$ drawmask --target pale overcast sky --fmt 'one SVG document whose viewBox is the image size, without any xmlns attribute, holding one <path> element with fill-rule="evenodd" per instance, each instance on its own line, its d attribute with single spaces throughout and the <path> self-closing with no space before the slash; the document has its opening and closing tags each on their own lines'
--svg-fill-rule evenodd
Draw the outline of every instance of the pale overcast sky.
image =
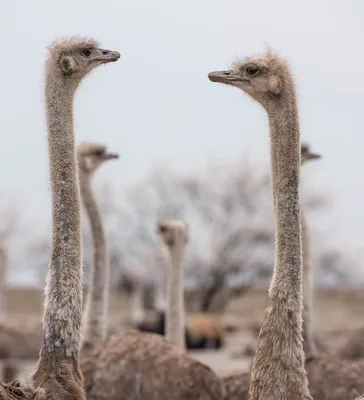
<svg viewBox="0 0 364 400">
<path fill-rule="evenodd" d="M 116 184 L 126 186 L 145 175 L 154 165 L 171 164 L 180 170 L 201 167 L 211 158 L 234 158 L 247 152 L 264 161 L 262 168 L 268 165 L 268 128 L 264 111 L 236 89 L 210 83 L 207 77 L 208 71 L 226 68 L 234 58 L 264 51 L 266 42 L 289 60 L 295 72 L 299 94 L 302 138 L 310 142 L 313 148 L 325 156 L 321 161 L 307 168 L 315 171 L 315 184 L 335 194 L 336 200 L 333 216 L 341 223 L 340 235 L 343 241 L 360 247 L 364 244 L 359 230 L 364 221 L 364 156 L 364 132 L 362 119 L 364 92 L 363 66 L 364 4 L 362 0 L 329 0 L 296 2 L 289 0 L 261 0 L 257 2 L 237 0 L 187 0 L 176 2 L 165 0 L 102 1 L 66 0 L 59 2 L 40 0 L 26 1 L 2 0 L 0 13 L 1 51 L 0 119 L 1 123 L 0 194 L 18 192 L 30 203 L 49 204 L 48 165 L 43 103 L 43 70 L 47 45 L 60 36 L 79 34 L 94 37 L 106 48 L 117 50 L 121 53 L 120 62 L 96 70 L 84 83 L 77 95 L 75 112 L 77 141 L 88 140 L 103 142 L 122 154 L 122 159 L 99 172 L 98 179 L 108 176 Z M 34 213 L 44 214 L 44 207 L 38 207 Z"/>
</svg>

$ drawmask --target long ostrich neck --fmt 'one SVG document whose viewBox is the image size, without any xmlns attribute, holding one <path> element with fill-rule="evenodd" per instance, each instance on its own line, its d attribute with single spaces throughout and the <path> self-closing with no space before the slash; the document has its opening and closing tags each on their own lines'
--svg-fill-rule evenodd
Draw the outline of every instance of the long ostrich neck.
<svg viewBox="0 0 364 400">
<path fill-rule="evenodd" d="M 135 282 L 135 287 L 132 293 L 132 319 L 134 323 L 138 323 L 142 321 L 144 315 L 143 308 L 143 301 L 142 295 L 143 297 L 143 291 L 142 284 L 139 282 Z"/>
<path fill-rule="evenodd" d="M 43 321 L 44 336 L 39 359 L 53 357 L 78 357 L 80 338 L 82 295 L 82 245 L 80 219 L 80 198 L 78 176 L 73 127 L 73 100 L 76 88 L 51 76 L 53 71 L 48 71 L 46 86 L 46 103 L 51 180 L 52 202 L 52 251 L 45 291 L 45 307 Z"/>
<path fill-rule="evenodd" d="M 6 277 L 7 261 L 7 257 L 6 250 L 0 247 L 0 323 L 4 323 L 6 318 Z"/>
<path fill-rule="evenodd" d="M 180 244 L 175 244 L 173 247 L 169 248 L 170 261 L 168 265 L 167 282 L 167 300 L 166 323 L 166 337 L 178 345 L 184 348 L 185 346 L 184 331 L 184 307 L 183 284 L 183 250 Z"/>
<path fill-rule="evenodd" d="M 297 393 L 301 393 L 300 399 L 310 399 L 304 365 L 304 355 L 302 345 L 302 254 L 300 220 L 299 185 L 300 169 L 300 141 L 298 116 L 295 93 L 282 93 L 282 98 L 275 100 L 280 103 L 268 111 L 270 129 L 271 149 L 271 164 L 273 187 L 273 199 L 275 214 L 275 228 L 276 256 L 274 272 L 269 290 L 268 304 L 258 340 L 258 346 L 252 370 L 252 377 L 250 390 L 251 400 L 256 400 L 264 398 L 271 398 L 292 399 Z"/>
<path fill-rule="evenodd" d="M 84 310 L 83 331 L 83 343 L 93 344 L 100 340 L 102 340 L 106 337 L 107 325 L 108 303 L 109 279 L 109 265 L 107 244 L 107 240 L 104 229 L 101 215 L 91 187 L 92 176 L 81 169 L 80 170 L 80 177 L 81 195 L 88 217 L 91 228 L 94 249 L 93 258 L 93 266 L 91 269 L 91 276 Z"/>
<path fill-rule="evenodd" d="M 306 357 L 315 355 L 317 351 L 313 333 L 313 308 L 314 286 L 314 269 L 312 259 L 310 236 L 309 228 L 303 211 L 301 208 L 301 220 L 302 240 L 303 262 L 303 298 L 304 304 L 303 327 L 303 344 L 306 356 Z"/>
<path fill-rule="evenodd" d="M 285 307 L 292 307 L 295 312 L 295 317 L 299 316 L 296 322 L 299 331 L 301 330 L 302 320 L 301 312 L 302 302 L 302 247 L 301 242 L 300 219 L 299 183 L 300 175 L 300 140 L 297 109 L 294 97 L 288 104 L 280 107 L 281 113 L 277 112 L 269 116 L 271 143 L 271 163 L 275 217 L 276 247 L 276 259 L 274 272 L 269 292 L 270 297 L 277 297 L 279 301 L 285 300 Z"/>
</svg>

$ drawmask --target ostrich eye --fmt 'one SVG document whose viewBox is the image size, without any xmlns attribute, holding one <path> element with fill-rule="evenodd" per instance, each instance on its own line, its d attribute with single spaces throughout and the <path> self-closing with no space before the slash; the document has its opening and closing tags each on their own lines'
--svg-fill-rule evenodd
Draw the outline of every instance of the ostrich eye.
<svg viewBox="0 0 364 400">
<path fill-rule="evenodd" d="M 246 67 L 246 71 L 247 75 L 252 76 L 254 76 L 258 74 L 259 70 L 257 66 L 252 64 L 251 64 Z"/>
<path fill-rule="evenodd" d="M 91 56 L 92 52 L 92 48 L 88 47 L 84 48 L 82 51 L 82 55 L 87 58 Z"/>
</svg>

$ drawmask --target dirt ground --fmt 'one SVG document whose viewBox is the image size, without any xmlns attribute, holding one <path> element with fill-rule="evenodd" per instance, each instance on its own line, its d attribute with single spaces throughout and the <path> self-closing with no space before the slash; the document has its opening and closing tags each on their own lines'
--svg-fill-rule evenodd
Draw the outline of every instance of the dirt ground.
<svg viewBox="0 0 364 400">
<path fill-rule="evenodd" d="M 255 348 L 256 337 L 264 312 L 267 296 L 267 289 L 253 289 L 246 293 L 243 297 L 234 299 L 223 317 L 225 324 L 236 326 L 238 330 L 227 335 L 226 345 L 223 350 L 215 351 L 196 351 L 190 352 L 192 356 L 211 367 L 221 375 L 243 372 L 249 370 L 253 356 L 244 355 L 244 351 Z M 345 289 L 336 288 L 332 289 L 318 290 L 316 295 L 315 324 L 317 335 L 333 350 L 344 341 L 349 331 L 364 325 L 364 290 L 356 289 Z M 8 323 L 14 326 L 30 327 L 39 325 L 42 306 L 42 292 L 34 290 L 28 290 L 12 289 L 7 293 Z M 130 320 L 129 309 L 129 299 L 125 296 L 113 293 L 110 300 L 110 325 L 112 329 L 118 331 L 126 328 Z M 20 378 L 24 378 L 33 369 L 34 361 L 19 364 L 21 371 Z M 187 312 L 187 321 L 192 314 Z M 187 295 L 187 309 L 189 308 Z"/>
</svg>

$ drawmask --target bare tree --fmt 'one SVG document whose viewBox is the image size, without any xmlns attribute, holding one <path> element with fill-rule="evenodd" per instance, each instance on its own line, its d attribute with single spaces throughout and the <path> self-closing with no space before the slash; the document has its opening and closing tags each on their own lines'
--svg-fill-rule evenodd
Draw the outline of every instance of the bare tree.
<svg viewBox="0 0 364 400">
<path fill-rule="evenodd" d="M 197 285 L 199 294 L 198 309 L 205 311 L 217 311 L 225 308 L 231 295 L 238 289 L 240 294 L 255 284 L 266 284 L 271 274 L 274 260 L 274 231 L 270 179 L 267 168 L 245 158 L 244 162 L 212 163 L 204 170 L 181 174 L 161 168 L 155 170 L 143 181 L 127 189 L 119 189 L 106 183 L 98 188 L 101 210 L 108 232 L 111 261 L 111 283 L 118 283 L 124 278 L 125 287 L 131 290 L 132 280 L 128 275 L 136 269 L 142 271 L 148 284 L 152 282 L 160 284 L 163 274 L 163 259 L 155 230 L 157 221 L 164 218 L 183 218 L 189 226 L 190 240 L 186 266 L 186 285 Z M 341 266 L 354 265 L 357 260 L 349 257 L 350 250 L 338 252 L 332 237 L 334 232 L 331 225 L 320 222 L 329 220 L 330 200 L 303 179 L 303 194 L 305 211 L 311 223 L 314 239 L 319 282 L 350 282 L 350 267 L 345 269 Z M 90 264 L 92 251 L 87 229 L 85 229 L 84 250 L 86 268 Z M 49 248 L 48 242 L 38 241 L 37 246 L 31 250 L 39 255 Z M 325 227 L 318 230 L 316 225 Z"/>
<path fill-rule="evenodd" d="M 191 239 L 186 267 L 187 284 L 197 285 L 200 293 L 199 308 L 204 311 L 216 311 L 225 307 L 232 292 L 230 288 L 235 285 L 246 290 L 253 284 L 266 283 L 272 271 L 274 256 L 273 240 L 274 232 L 272 213 L 272 202 L 270 192 L 270 176 L 265 172 L 267 168 L 256 169 L 256 163 L 246 161 L 242 163 L 212 164 L 205 170 L 188 174 L 179 174 L 163 169 L 157 169 L 144 181 L 126 191 L 124 195 L 111 190 L 108 186 L 102 188 L 103 197 L 102 206 L 103 214 L 110 219 L 109 232 L 112 259 L 113 275 L 115 279 L 130 268 L 143 264 L 151 271 L 151 275 L 158 273 L 149 256 L 159 248 L 154 230 L 158 220 L 164 218 L 183 218 L 189 225 Z M 334 255 L 336 249 L 327 247 L 327 236 L 330 232 L 314 232 L 317 237 L 316 243 L 326 243 L 318 252 L 318 261 L 336 280 L 343 280 L 343 271 L 338 267 L 343 261 L 342 256 Z M 327 215 L 330 202 L 322 193 L 310 191 L 306 186 L 305 191 L 305 210 L 316 217 Z"/>
</svg>

